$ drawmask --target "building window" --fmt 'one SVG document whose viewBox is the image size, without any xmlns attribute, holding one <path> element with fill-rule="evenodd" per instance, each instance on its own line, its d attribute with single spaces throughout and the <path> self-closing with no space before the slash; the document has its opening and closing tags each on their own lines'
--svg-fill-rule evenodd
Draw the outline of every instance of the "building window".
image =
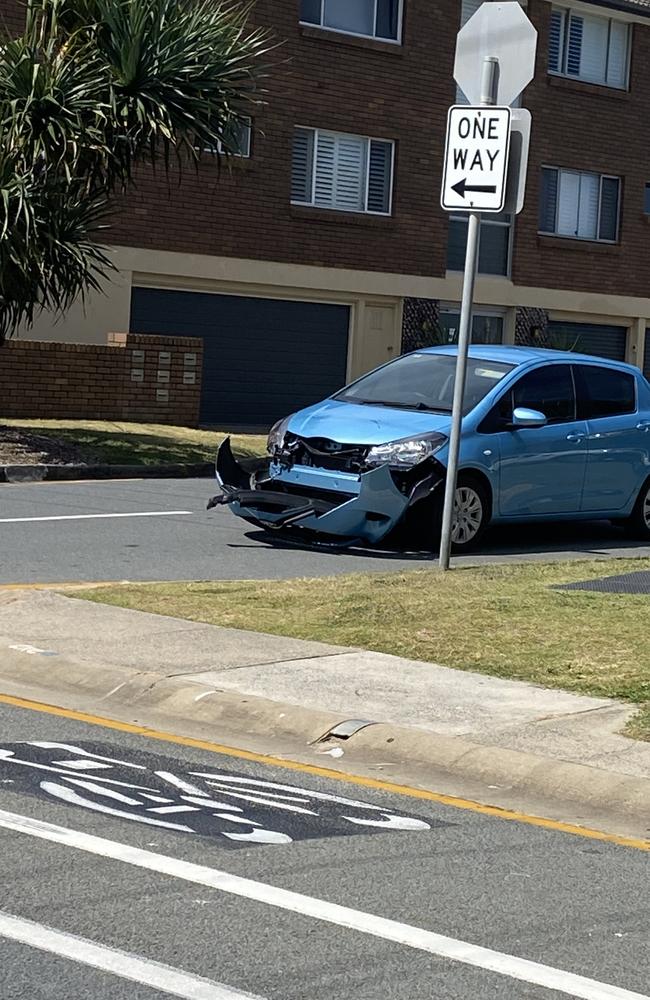
<svg viewBox="0 0 650 1000">
<path fill-rule="evenodd" d="M 646 184 L 644 194 L 644 213 L 650 215 L 650 184 Z"/>
<path fill-rule="evenodd" d="M 543 168 L 540 203 L 540 232 L 593 241 L 616 242 L 618 235 L 619 203 L 620 199 L 620 179 L 615 177 L 555 168 Z"/>
<path fill-rule="evenodd" d="M 472 326 L 471 339 L 472 343 L 487 344 L 499 344 L 503 343 L 504 315 L 503 311 L 485 311 L 478 309 L 472 313 Z M 457 343 L 458 339 L 460 318 L 460 310 L 458 306 L 442 306 L 440 312 L 440 325 L 445 343 Z"/>
<path fill-rule="evenodd" d="M 221 154 L 230 153 L 230 155 L 246 158 L 250 157 L 251 153 L 251 144 L 252 124 L 250 119 L 244 119 L 242 120 L 235 120 L 228 126 L 224 130 L 224 140 L 218 142 L 216 148 L 209 147 L 205 147 L 204 151 L 211 153 L 217 152 Z"/>
<path fill-rule="evenodd" d="M 488 218 L 483 218 L 481 222 L 479 249 L 478 272 L 482 274 L 501 275 L 508 276 L 510 268 L 510 249 L 512 225 L 511 217 L 505 213 Z M 447 254 L 447 269 L 451 271 L 464 271 L 467 236 L 467 217 L 463 215 L 450 215 Z"/>
<path fill-rule="evenodd" d="M 615 88 L 626 89 L 628 82 L 629 51 L 630 45 L 630 26 L 625 22 L 598 16 L 587 15 L 563 8 L 553 8 L 551 15 L 548 64 L 549 72 Z"/>
<path fill-rule="evenodd" d="M 401 33 L 401 14 L 402 0 L 301 0 L 300 15 L 301 22 L 319 26 L 340 32 L 391 41 L 399 41 Z"/>
<path fill-rule="evenodd" d="M 394 142 L 310 128 L 297 127 L 294 132 L 292 161 L 291 198 L 293 203 L 350 212 L 359 212 L 389 215 L 391 208 Z"/>
</svg>

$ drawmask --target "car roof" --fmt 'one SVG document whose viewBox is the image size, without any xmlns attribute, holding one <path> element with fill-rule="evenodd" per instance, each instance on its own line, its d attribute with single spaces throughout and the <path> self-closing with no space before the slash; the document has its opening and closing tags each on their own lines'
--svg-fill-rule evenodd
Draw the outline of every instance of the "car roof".
<svg viewBox="0 0 650 1000">
<path fill-rule="evenodd" d="M 590 363 L 601 364 L 638 374 L 639 370 L 635 366 L 601 357 L 558 350 L 510 345 L 494 345 L 472 344 L 469 349 L 469 357 L 479 360 L 489 360 L 517 366 L 539 362 Z M 452 344 L 436 347 L 421 348 L 415 353 L 427 353 L 449 355 L 455 356 L 457 352 L 457 344 Z"/>
</svg>

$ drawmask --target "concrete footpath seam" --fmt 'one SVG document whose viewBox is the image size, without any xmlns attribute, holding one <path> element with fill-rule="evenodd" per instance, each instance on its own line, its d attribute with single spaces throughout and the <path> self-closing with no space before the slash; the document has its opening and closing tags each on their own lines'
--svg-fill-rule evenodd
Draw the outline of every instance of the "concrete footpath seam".
<svg viewBox="0 0 650 1000">
<path fill-rule="evenodd" d="M 96 480 L 138 478 L 206 478 L 214 476 L 214 463 L 182 463 L 151 465 L 124 465 L 102 464 L 89 465 L 69 464 L 6 465 L 0 466 L 0 483 L 12 483 L 54 481 Z"/>
<path fill-rule="evenodd" d="M 80 663 L 61 655 L 44 657 L 21 651 L 4 649 L 0 666 L 0 692 L 44 701 L 65 708 L 104 714 L 120 721 L 151 725 L 151 718 L 176 726 L 210 727 L 214 741 L 218 741 L 220 729 L 237 730 L 254 737 L 295 738 L 308 745 L 320 740 L 350 715 L 312 709 L 237 692 L 225 691 L 198 681 L 120 667 Z M 368 756 L 415 764 L 460 780 L 478 782 L 485 788 L 500 787 L 545 799 L 570 802 L 573 806 L 605 810 L 641 823 L 646 830 L 650 813 L 650 779 L 618 773 L 520 751 L 510 750 L 419 729 L 367 720 L 371 723 L 337 745 Z M 336 744 L 335 738 L 323 746 Z"/>
</svg>

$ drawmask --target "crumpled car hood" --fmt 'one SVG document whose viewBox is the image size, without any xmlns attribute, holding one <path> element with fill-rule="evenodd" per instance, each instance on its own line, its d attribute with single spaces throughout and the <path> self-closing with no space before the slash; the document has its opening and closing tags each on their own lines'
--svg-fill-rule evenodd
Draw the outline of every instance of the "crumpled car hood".
<svg viewBox="0 0 650 1000">
<path fill-rule="evenodd" d="M 329 399 L 302 410 L 292 416 L 288 426 L 288 432 L 309 438 L 321 437 L 344 443 L 376 445 L 431 432 L 438 432 L 449 435 L 451 423 L 450 415 L 413 410 L 392 409 L 388 407 L 357 404 Z"/>
</svg>

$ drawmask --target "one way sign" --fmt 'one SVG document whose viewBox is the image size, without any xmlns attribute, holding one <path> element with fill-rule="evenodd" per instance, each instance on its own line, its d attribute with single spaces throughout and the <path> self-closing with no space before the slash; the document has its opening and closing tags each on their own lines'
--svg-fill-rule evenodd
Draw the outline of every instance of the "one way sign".
<svg viewBox="0 0 650 1000">
<path fill-rule="evenodd" d="M 450 211 L 501 212 L 505 207 L 507 174 L 510 138 L 511 111 L 509 107 L 476 107 L 458 106 L 449 108 L 444 171 L 441 202 L 443 209 Z"/>
</svg>

